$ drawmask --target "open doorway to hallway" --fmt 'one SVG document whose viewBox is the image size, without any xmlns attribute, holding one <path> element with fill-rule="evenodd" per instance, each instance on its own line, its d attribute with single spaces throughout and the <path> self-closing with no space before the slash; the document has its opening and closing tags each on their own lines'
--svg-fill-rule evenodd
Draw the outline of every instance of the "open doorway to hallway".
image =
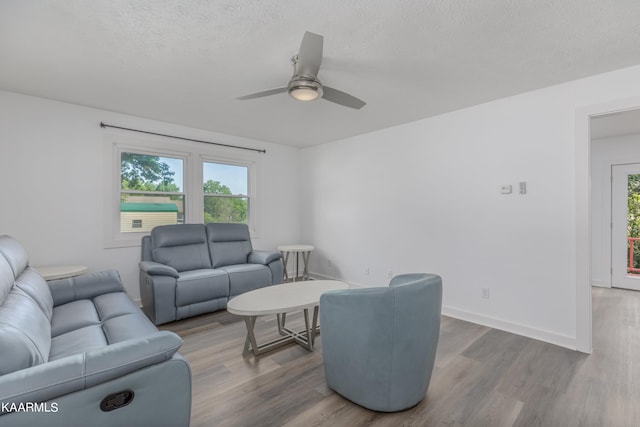
<svg viewBox="0 0 640 427">
<path fill-rule="evenodd" d="M 597 286 L 622 288 L 640 290 L 640 108 L 625 111 L 591 117 L 591 223 L 592 242 L 591 267 L 592 283 Z"/>
</svg>

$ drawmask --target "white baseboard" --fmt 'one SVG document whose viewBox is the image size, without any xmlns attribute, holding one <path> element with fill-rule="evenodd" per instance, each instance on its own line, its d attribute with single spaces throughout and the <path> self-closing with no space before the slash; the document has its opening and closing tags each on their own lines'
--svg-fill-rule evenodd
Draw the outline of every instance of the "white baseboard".
<svg viewBox="0 0 640 427">
<path fill-rule="evenodd" d="M 592 286 L 599 287 L 607 288 L 611 288 L 610 284 L 606 282 L 597 280 L 592 280 Z"/>
<path fill-rule="evenodd" d="M 546 342 L 573 350 L 577 349 L 576 337 L 567 336 L 544 330 L 535 328 L 496 318 L 443 305 L 442 310 L 443 315 L 497 329 L 534 339 Z"/>
<path fill-rule="evenodd" d="M 553 344 L 573 350 L 577 349 L 576 339 L 577 338 L 535 328 L 505 320 L 448 306 L 442 306 L 442 313 L 443 315 L 500 330 Z M 310 277 L 317 280 L 342 280 L 342 279 L 316 273 L 310 273 Z M 354 287 L 366 287 L 363 284 L 347 282 Z"/>
</svg>

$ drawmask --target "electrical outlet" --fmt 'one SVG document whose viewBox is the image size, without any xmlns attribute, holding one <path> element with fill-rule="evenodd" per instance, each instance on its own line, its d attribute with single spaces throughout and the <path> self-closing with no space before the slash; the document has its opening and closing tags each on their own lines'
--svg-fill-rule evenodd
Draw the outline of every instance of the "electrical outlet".
<svg viewBox="0 0 640 427">
<path fill-rule="evenodd" d="M 482 288 L 481 291 L 481 297 L 484 299 L 489 299 L 490 297 L 490 288 Z"/>
<path fill-rule="evenodd" d="M 364 274 L 365 276 L 369 276 L 370 274 L 370 269 L 368 266 L 366 269 L 365 267 Z"/>
<path fill-rule="evenodd" d="M 388 273 L 388 278 L 391 279 L 393 278 L 393 271 L 390 270 Z"/>
</svg>

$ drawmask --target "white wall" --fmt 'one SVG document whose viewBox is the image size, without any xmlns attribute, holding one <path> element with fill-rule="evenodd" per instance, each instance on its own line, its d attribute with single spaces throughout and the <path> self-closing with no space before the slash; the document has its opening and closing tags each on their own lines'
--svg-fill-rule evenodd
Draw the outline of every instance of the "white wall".
<svg viewBox="0 0 640 427">
<path fill-rule="evenodd" d="M 29 251 L 31 265 L 70 264 L 85 264 L 93 271 L 111 268 L 117 268 L 130 295 L 139 301 L 138 277 L 139 247 L 105 249 L 103 234 L 104 221 L 103 170 L 105 163 L 103 149 L 105 130 L 98 127 L 101 121 L 112 124 L 193 138 L 266 149 L 267 153 L 260 156 L 261 235 L 253 242 L 256 249 L 275 249 L 275 245 L 298 240 L 299 233 L 299 216 L 296 203 L 289 195 L 297 193 L 297 163 L 299 149 L 184 127 L 65 103 L 0 91 L 0 234 L 9 234 L 20 240 Z"/>
<path fill-rule="evenodd" d="M 311 270 L 317 274 L 368 285 L 388 283 L 388 272 L 395 274 L 413 271 L 435 272 L 443 276 L 445 313 L 576 349 L 576 214 L 575 207 L 576 135 L 575 122 L 577 110 L 582 107 L 640 95 L 640 67 L 633 67 L 503 99 L 416 122 L 303 150 L 303 169 L 306 173 L 302 217 L 303 238 L 317 247 L 312 257 Z M 518 181 L 527 181 L 528 194 L 517 195 Z M 514 194 L 500 195 L 502 184 L 514 185 Z M 490 288 L 490 299 L 481 299 L 481 288 Z"/>
<path fill-rule="evenodd" d="M 610 182 L 611 166 L 615 164 L 634 163 L 640 163 L 640 133 L 609 138 L 594 140 L 591 145 L 591 161 L 592 217 L 592 283 L 598 286 L 611 287 L 611 231 L 610 227 L 611 219 L 611 186 Z"/>
</svg>

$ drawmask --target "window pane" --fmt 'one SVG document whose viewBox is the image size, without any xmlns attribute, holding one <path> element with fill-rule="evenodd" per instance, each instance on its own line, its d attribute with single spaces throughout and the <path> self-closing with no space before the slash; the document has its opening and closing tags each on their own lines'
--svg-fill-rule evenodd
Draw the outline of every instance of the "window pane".
<svg viewBox="0 0 640 427">
<path fill-rule="evenodd" d="M 159 195 L 148 195 L 136 193 L 134 194 L 122 192 L 121 196 L 120 213 L 120 231 L 124 233 L 131 232 L 148 232 L 156 226 L 162 225 L 184 223 L 184 195 L 178 195 L 165 196 Z"/>
<path fill-rule="evenodd" d="M 204 222 L 207 223 L 213 222 L 234 223 L 247 223 L 249 202 L 247 197 L 242 197 L 208 196 L 205 196 L 204 201 Z"/>
<path fill-rule="evenodd" d="M 203 190 L 205 195 L 204 200 L 204 222 L 243 223 L 248 223 L 249 211 L 248 182 L 248 167 L 221 163 L 203 162 Z"/>
<path fill-rule="evenodd" d="M 172 192 L 181 192 L 183 188 L 183 160 L 181 159 L 123 152 L 121 155 L 121 190 L 128 190 L 153 191 Z"/>
<path fill-rule="evenodd" d="M 248 168 L 244 166 L 231 165 L 227 164 L 203 162 L 204 190 L 205 194 L 248 195 Z"/>
</svg>

